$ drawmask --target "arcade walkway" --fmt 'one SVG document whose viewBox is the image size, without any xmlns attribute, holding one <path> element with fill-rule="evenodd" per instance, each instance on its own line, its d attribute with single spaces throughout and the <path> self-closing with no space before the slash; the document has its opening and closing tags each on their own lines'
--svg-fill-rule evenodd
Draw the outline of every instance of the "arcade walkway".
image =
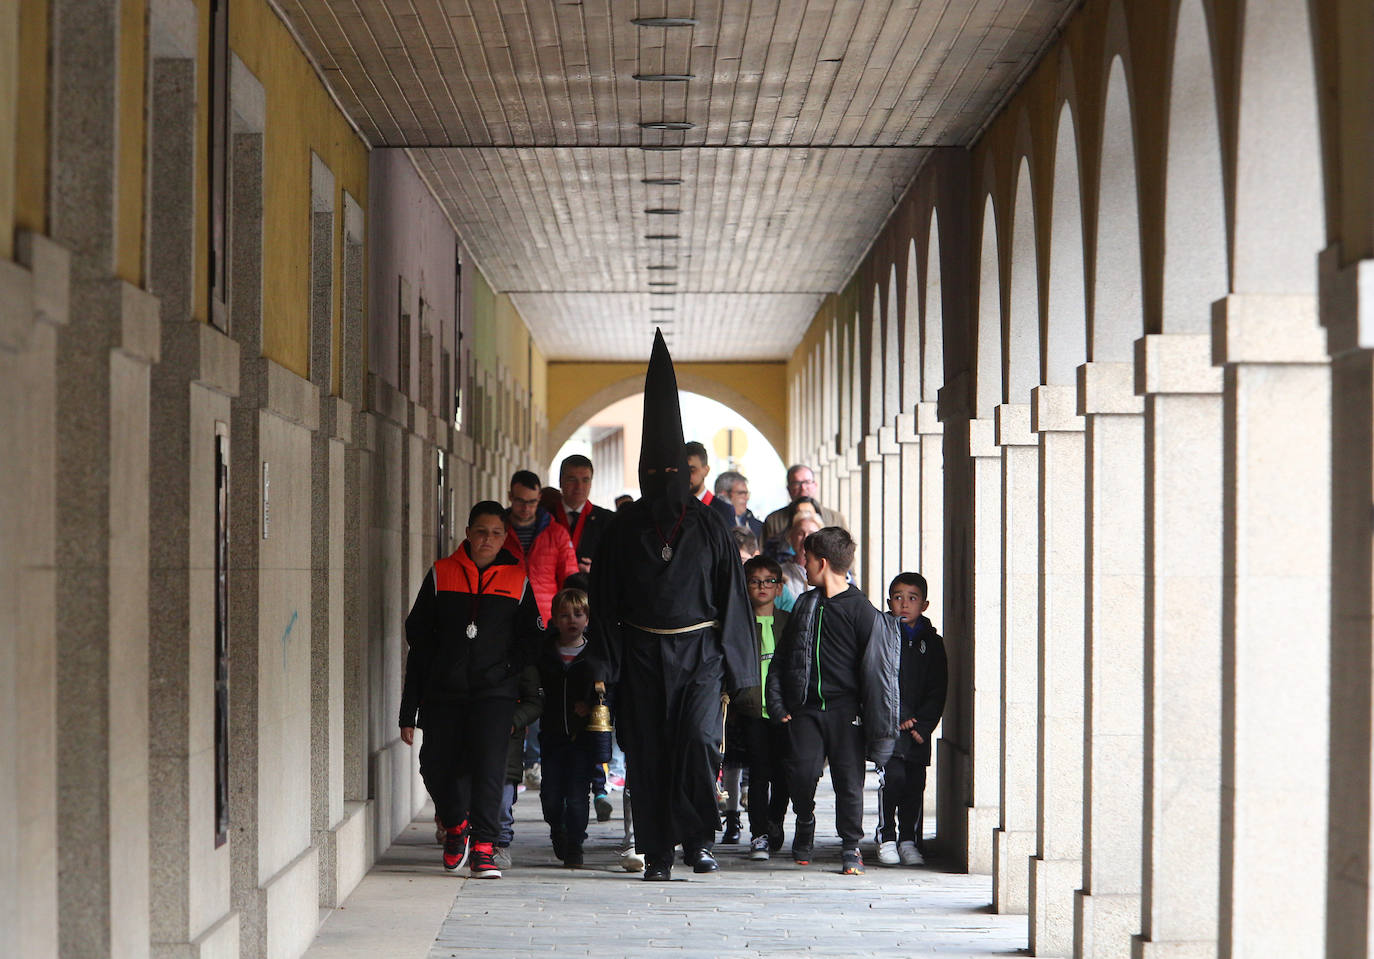
<svg viewBox="0 0 1374 959">
<path fill-rule="evenodd" d="M 1020 955 L 1026 936 L 1025 917 L 995 915 L 989 908 L 990 879 L 948 872 L 936 862 L 922 868 L 884 867 L 869 862 L 864 878 L 839 875 L 839 840 L 833 836 L 833 796 L 827 775 L 818 792 L 818 856 L 810 867 L 796 867 L 786 855 L 762 864 L 747 861 L 747 845 L 715 848 L 722 870 L 714 876 L 698 877 L 678 866 L 670 885 L 648 883 L 619 869 L 614 852 L 622 832 L 619 808 L 610 823 L 590 825 L 587 867 L 572 873 L 551 855 L 535 792 L 523 793 L 517 805 L 516 865 L 497 883 L 459 879 L 442 874 L 428 806 L 385 853 L 347 901 L 324 924 L 304 959 L 493 959 L 545 955 L 635 959 L 752 959 L 758 957 L 979 957 Z M 876 811 L 876 777 L 870 772 L 865 806 L 870 826 Z"/>
</svg>

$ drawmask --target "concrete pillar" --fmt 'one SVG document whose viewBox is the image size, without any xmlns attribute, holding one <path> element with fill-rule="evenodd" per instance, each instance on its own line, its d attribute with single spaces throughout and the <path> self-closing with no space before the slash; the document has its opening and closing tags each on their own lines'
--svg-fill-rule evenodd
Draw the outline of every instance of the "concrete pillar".
<svg viewBox="0 0 1374 959">
<path fill-rule="evenodd" d="M 1078 404 L 1086 423 L 1086 516 L 1085 745 L 1082 888 L 1076 893 L 1074 952 L 1076 959 L 1129 959 L 1131 938 L 1139 929 L 1141 866 L 1141 796 L 1143 788 L 1144 528 L 1144 402 L 1134 391 L 1133 364 L 1093 362 L 1078 369 Z"/>
<path fill-rule="evenodd" d="M 1374 331 L 1360 322 L 1374 304 L 1374 260 L 1363 260 L 1342 268 L 1337 247 L 1321 256 L 1321 315 L 1327 329 L 1332 360 L 1332 556 L 1340 559 L 1332 567 L 1331 615 L 1330 800 L 1328 823 L 1326 938 L 1326 959 L 1339 959 L 1368 952 L 1374 930 L 1374 900 L 1371 896 L 1371 865 L 1374 861 L 1374 782 L 1370 763 L 1374 752 L 1374 697 L 1370 679 L 1374 672 L 1374 538 L 1367 524 L 1345 521 L 1363 514 L 1374 500 Z"/>
<path fill-rule="evenodd" d="M 901 561 L 902 543 L 905 527 L 919 524 L 919 497 L 905 497 L 902 470 L 901 446 L 897 440 L 895 427 L 888 426 L 879 431 L 878 440 L 879 450 L 882 456 L 881 472 L 884 497 L 883 501 L 882 522 L 884 533 L 879 587 L 885 600 L 887 585 L 895 575 L 903 569 Z"/>
<path fill-rule="evenodd" d="M 1145 396 L 1145 580 L 1146 608 L 1143 879 L 1141 934 L 1133 940 L 1133 959 L 1191 959 L 1216 955 L 1219 883 L 1222 571 L 1222 375 L 1211 363 L 1210 337 L 1205 334 L 1150 334 L 1136 343 L 1136 392 Z"/>
<path fill-rule="evenodd" d="M 1002 666 L 1003 486 L 1002 449 L 997 445 L 993 419 L 976 419 L 969 421 L 969 450 L 973 488 L 972 577 L 972 629 L 967 641 L 972 659 L 971 748 L 971 805 L 968 809 L 968 871 L 990 875 L 1001 860 L 994 854 L 994 841 L 1001 842 L 1001 743 L 1003 670 Z"/>
<path fill-rule="evenodd" d="M 1030 903 L 1029 860 L 1037 852 L 1038 704 L 1037 682 L 1040 608 L 1039 568 L 1040 558 L 1039 446 L 1041 437 L 1032 431 L 1030 404 L 1002 404 L 995 410 L 996 442 L 1002 452 L 1002 611 L 1001 815 L 994 846 L 993 903 L 998 913 L 1028 913 Z"/>
<path fill-rule="evenodd" d="M 0 260 L 0 461 L 5 464 L 5 482 L 0 484 L 0 934 L 15 955 L 52 959 L 58 956 L 58 772 L 56 762 L 58 713 L 56 648 L 52 638 L 56 627 L 56 522 L 57 349 L 60 328 L 69 321 L 69 254 L 46 238 L 22 231 L 16 239 L 17 262 Z"/>
<path fill-rule="evenodd" d="M 1221 875 L 1220 953 L 1224 958 L 1264 954 L 1298 955 L 1320 942 L 1325 932 L 1330 675 L 1331 463 L 1331 381 L 1325 331 L 1318 323 L 1313 295 L 1246 294 L 1228 296 L 1214 306 L 1213 361 L 1225 369 L 1224 411 L 1226 460 L 1224 498 L 1226 575 L 1223 593 Z M 1275 856 L 1275 841 L 1281 841 L 1285 854 Z"/>
<path fill-rule="evenodd" d="M 1037 849 L 1030 865 L 1029 941 L 1032 954 L 1039 956 L 1071 956 L 1073 949 L 1073 906 L 1082 871 L 1083 783 L 1084 735 L 1085 453 L 1084 420 L 1077 413 L 1076 387 L 1040 385 L 1032 391 L 1032 428 L 1040 435 L 1039 669 L 1037 813 Z"/>
</svg>

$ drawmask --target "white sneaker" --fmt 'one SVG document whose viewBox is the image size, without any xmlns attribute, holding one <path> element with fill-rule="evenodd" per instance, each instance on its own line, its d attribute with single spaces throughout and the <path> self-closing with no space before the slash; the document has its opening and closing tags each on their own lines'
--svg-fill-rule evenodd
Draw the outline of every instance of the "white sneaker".
<svg viewBox="0 0 1374 959">
<path fill-rule="evenodd" d="M 899 855 L 898 847 L 896 841 L 883 841 L 878 844 L 878 862 L 884 865 L 897 865 L 902 861 Z"/>
<path fill-rule="evenodd" d="M 924 857 L 917 847 L 914 841 L 907 840 L 900 843 L 897 849 L 898 856 L 902 865 L 911 866 L 919 866 L 925 864 Z"/>
<path fill-rule="evenodd" d="M 767 834 L 756 836 L 751 840 L 750 847 L 749 859 L 755 861 L 766 861 L 770 858 L 769 853 L 770 846 Z"/>
<path fill-rule="evenodd" d="M 634 849 L 626 849 L 621 851 L 620 856 L 620 864 L 623 870 L 627 872 L 642 872 L 645 867 L 645 859 Z"/>
</svg>

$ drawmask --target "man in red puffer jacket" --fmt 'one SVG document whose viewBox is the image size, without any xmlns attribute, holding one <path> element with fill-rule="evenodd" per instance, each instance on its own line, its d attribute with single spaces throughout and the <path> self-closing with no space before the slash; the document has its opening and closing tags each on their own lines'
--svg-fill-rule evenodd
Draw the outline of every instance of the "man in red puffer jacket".
<svg viewBox="0 0 1374 959">
<path fill-rule="evenodd" d="M 505 517 L 507 535 L 504 547 L 524 567 L 535 597 L 541 617 L 546 624 L 551 621 L 551 606 L 554 595 L 561 589 L 567 576 L 578 572 L 578 563 L 567 528 L 553 520 L 553 516 L 538 506 L 541 484 L 539 477 L 531 471 L 521 470 L 512 475 L 509 492 L 509 508 Z"/>
</svg>

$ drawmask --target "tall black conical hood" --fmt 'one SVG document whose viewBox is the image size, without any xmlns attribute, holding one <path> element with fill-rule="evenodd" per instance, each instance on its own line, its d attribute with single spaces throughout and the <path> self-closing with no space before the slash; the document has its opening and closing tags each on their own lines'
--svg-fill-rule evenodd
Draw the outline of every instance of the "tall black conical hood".
<svg viewBox="0 0 1374 959">
<path fill-rule="evenodd" d="M 674 367 L 661 331 L 656 330 L 651 356 L 646 373 L 642 439 L 639 464 L 639 478 L 642 492 L 646 500 L 663 503 L 675 507 L 686 502 L 690 494 L 678 390 Z"/>
</svg>

